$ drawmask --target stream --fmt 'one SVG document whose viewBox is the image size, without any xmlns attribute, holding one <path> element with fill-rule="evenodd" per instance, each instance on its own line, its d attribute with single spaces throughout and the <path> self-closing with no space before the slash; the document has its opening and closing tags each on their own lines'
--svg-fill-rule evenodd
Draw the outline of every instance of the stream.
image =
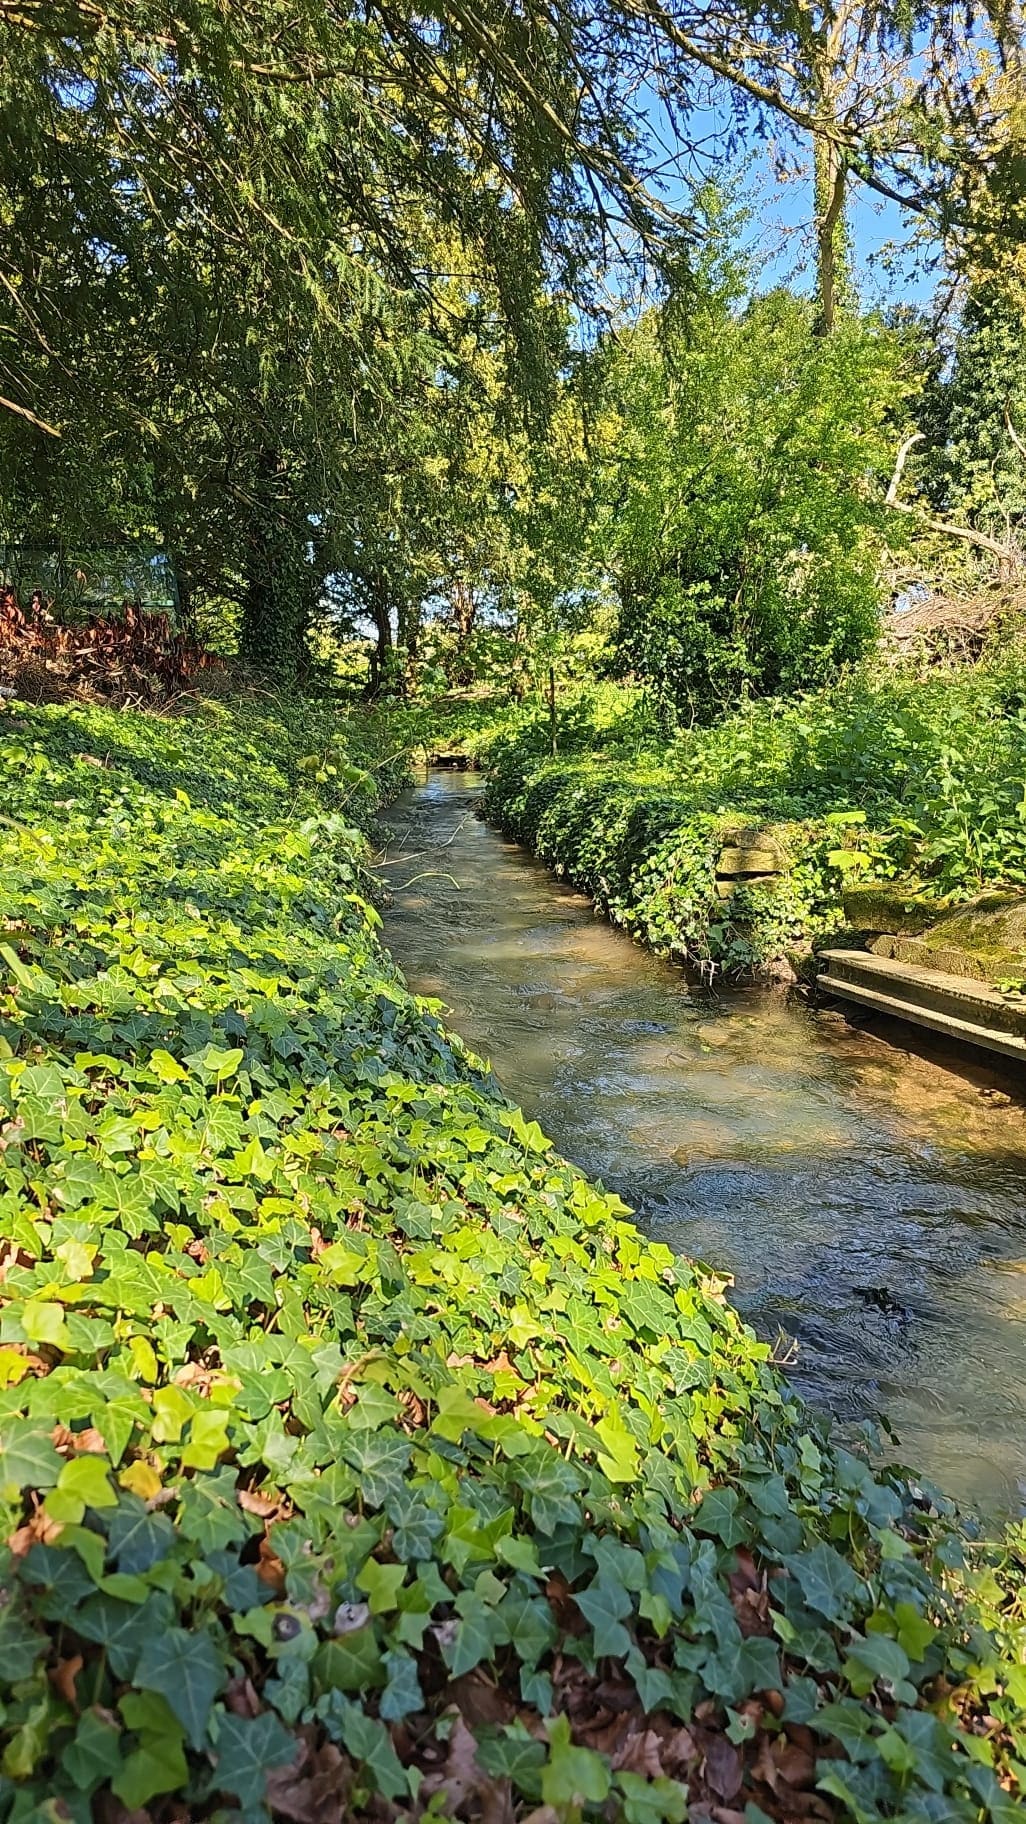
<svg viewBox="0 0 1026 1824">
<path fill-rule="evenodd" d="M 383 936 L 416 992 L 444 1001 L 449 1024 L 493 1067 L 502 1086 L 581 1169 L 624 1197 L 647 1234 L 734 1277 L 734 1300 L 762 1338 L 794 1340 L 791 1377 L 810 1401 L 850 1425 L 882 1412 L 901 1442 L 890 1451 L 966 1505 L 995 1517 L 1026 1510 L 1026 1084 L 981 1054 L 953 1053 L 908 1026 L 860 1015 L 858 1026 L 771 991 L 712 992 L 643 950 L 595 916 L 590 904 L 476 816 L 480 785 L 471 774 L 432 772 L 390 809 L 382 874 L 392 894 Z"/>
</svg>

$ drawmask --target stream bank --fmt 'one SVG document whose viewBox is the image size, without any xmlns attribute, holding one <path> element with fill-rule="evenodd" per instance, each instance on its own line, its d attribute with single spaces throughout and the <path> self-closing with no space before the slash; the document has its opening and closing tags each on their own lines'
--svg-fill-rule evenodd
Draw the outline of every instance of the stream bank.
<svg viewBox="0 0 1026 1824">
<path fill-rule="evenodd" d="M 481 781 L 465 773 L 429 774 L 388 813 L 393 836 L 385 874 L 394 896 L 384 936 L 416 989 L 452 1007 L 451 1022 L 475 1050 L 492 1058 L 501 1084 L 571 1157 L 624 1197 L 649 1235 L 735 1276 L 735 1300 L 762 1336 L 795 1338 L 799 1349 L 791 1374 L 812 1401 L 853 1425 L 882 1409 L 900 1437 L 899 1453 L 963 1502 L 993 1513 L 1021 1511 L 1026 1493 L 1026 1224 L 1021 1203 L 1026 1157 L 1021 1085 L 985 1060 L 965 1060 L 882 1020 L 863 1028 L 758 991 L 710 993 L 596 918 L 589 903 L 479 819 Z"/>
</svg>

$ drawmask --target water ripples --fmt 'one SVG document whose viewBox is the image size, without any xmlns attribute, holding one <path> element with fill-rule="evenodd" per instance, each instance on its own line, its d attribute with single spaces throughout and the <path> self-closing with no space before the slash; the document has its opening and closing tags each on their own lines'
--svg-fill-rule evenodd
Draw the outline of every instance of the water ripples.
<svg viewBox="0 0 1026 1824">
<path fill-rule="evenodd" d="M 589 905 L 473 816 L 475 788 L 467 776 L 434 775 L 390 812 L 390 825 L 411 853 L 439 851 L 438 874 L 422 873 L 415 892 L 398 892 L 384 934 L 415 988 L 450 1004 L 450 1021 L 571 1159 L 625 1197 L 651 1235 L 734 1276 L 736 1302 L 763 1337 L 795 1339 L 794 1379 L 809 1398 L 853 1424 L 884 1408 L 906 1458 L 962 1500 L 995 1513 L 1022 1510 L 1026 1493 L 1026 1141 L 1022 1092 L 981 1059 L 946 1053 L 902 1027 L 876 1022 L 860 1030 L 772 994 L 709 995 L 596 919 Z M 1011 1106 L 997 1106 L 994 1088 L 1014 1094 Z"/>
</svg>

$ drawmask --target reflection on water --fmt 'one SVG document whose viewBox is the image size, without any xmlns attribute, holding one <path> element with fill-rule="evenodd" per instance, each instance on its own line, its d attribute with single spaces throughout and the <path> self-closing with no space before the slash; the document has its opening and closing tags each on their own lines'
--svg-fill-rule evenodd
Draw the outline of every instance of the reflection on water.
<svg viewBox="0 0 1026 1824">
<path fill-rule="evenodd" d="M 800 1344 L 794 1377 L 811 1399 L 849 1421 L 883 1410 L 901 1439 L 901 1455 L 961 1500 L 994 1513 L 1026 1507 L 1026 1129 L 1023 1086 L 979 1060 L 948 1054 L 902 1026 L 876 1019 L 857 1032 L 844 1020 L 759 991 L 711 996 L 595 918 L 590 905 L 475 817 L 476 784 L 465 775 L 433 774 L 392 809 L 385 877 L 395 897 L 385 920 L 385 938 L 417 991 L 445 1001 L 453 1025 L 476 1052 L 492 1059 L 502 1085 L 574 1161 L 626 1198 L 649 1234 L 734 1275 L 736 1301 L 761 1334 L 772 1340 L 781 1329 Z"/>
</svg>

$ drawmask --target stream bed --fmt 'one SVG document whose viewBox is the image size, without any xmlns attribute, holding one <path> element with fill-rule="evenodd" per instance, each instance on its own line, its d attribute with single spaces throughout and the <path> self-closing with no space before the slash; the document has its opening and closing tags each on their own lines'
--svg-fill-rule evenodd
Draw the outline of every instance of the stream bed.
<svg viewBox="0 0 1026 1824">
<path fill-rule="evenodd" d="M 478 818 L 479 783 L 469 774 L 432 772 L 386 814 L 390 841 L 380 869 L 392 895 L 383 936 L 416 992 L 445 1002 L 449 1024 L 492 1065 L 502 1086 L 578 1166 L 626 1199 L 647 1234 L 734 1277 L 733 1299 L 762 1337 L 795 1339 L 792 1377 L 811 1402 L 850 1424 L 883 1412 L 901 1442 L 891 1451 L 963 1503 L 995 1517 L 1026 1510 L 1026 1084 L 1008 1071 L 879 1017 L 849 1022 L 771 990 L 713 992 L 638 947 L 595 915 L 589 902 Z"/>
</svg>

